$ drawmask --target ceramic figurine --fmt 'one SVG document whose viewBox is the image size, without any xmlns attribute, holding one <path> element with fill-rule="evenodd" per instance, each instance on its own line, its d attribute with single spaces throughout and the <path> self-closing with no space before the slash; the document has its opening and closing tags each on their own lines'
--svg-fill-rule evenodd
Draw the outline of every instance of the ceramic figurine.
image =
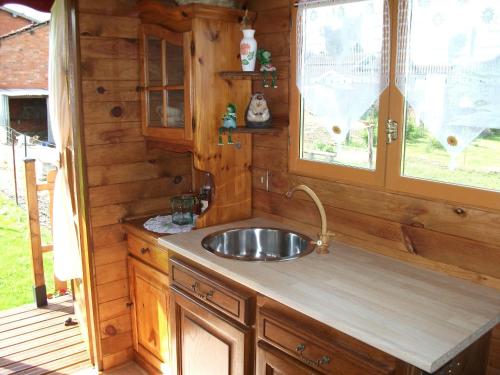
<svg viewBox="0 0 500 375">
<path fill-rule="evenodd" d="M 228 144 L 233 144 L 232 137 L 232 129 L 235 129 L 237 127 L 236 120 L 236 107 L 233 103 L 229 103 L 226 108 L 226 112 L 222 115 L 222 126 L 219 130 L 219 140 L 218 144 L 221 145 L 223 144 L 222 137 L 223 132 L 228 128 Z"/>
<path fill-rule="evenodd" d="M 248 24 L 248 10 L 246 10 L 241 23 L 241 28 L 244 36 L 240 43 L 240 54 L 242 66 L 242 71 L 254 71 L 257 53 L 257 42 L 254 37 L 255 30 L 251 28 Z"/>
<path fill-rule="evenodd" d="M 263 74 L 263 85 L 266 89 L 267 87 L 277 88 L 276 82 L 277 78 L 277 73 L 276 68 L 271 62 L 271 53 L 268 51 L 263 49 L 259 49 L 257 53 L 257 59 L 261 65 L 260 70 Z M 267 80 L 270 73 L 271 77 L 271 87 Z"/>
<path fill-rule="evenodd" d="M 267 128 L 271 126 L 271 114 L 268 107 L 266 99 L 262 93 L 255 93 L 251 98 L 245 114 L 246 126 L 249 128 Z"/>
</svg>

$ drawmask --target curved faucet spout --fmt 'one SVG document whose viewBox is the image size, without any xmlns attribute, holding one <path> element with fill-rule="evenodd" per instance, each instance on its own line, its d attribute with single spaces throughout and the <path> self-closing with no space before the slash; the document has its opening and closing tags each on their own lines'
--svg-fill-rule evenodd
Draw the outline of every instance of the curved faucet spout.
<svg viewBox="0 0 500 375">
<path fill-rule="evenodd" d="M 321 233 L 319 234 L 319 238 L 316 242 L 317 248 L 317 252 L 321 254 L 325 254 L 329 253 L 328 246 L 329 238 L 334 236 L 334 233 L 327 231 L 327 224 L 326 213 L 324 207 L 316 193 L 312 189 L 305 185 L 297 185 L 288 191 L 285 195 L 287 198 L 291 199 L 293 195 L 296 191 L 302 191 L 309 195 L 313 201 L 316 205 L 320 215 L 321 221 Z"/>
</svg>

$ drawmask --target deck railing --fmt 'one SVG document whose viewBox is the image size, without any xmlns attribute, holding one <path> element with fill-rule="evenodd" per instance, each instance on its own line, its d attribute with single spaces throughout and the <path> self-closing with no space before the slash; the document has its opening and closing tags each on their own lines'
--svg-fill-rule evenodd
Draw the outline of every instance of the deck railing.
<svg viewBox="0 0 500 375">
<path fill-rule="evenodd" d="M 47 177 L 47 182 L 39 184 L 37 183 L 35 163 L 35 159 L 24 159 L 25 169 L 26 199 L 29 222 L 29 232 L 31 248 L 31 254 L 33 270 L 33 286 L 35 301 L 38 307 L 47 305 L 47 293 L 43 259 L 43 254 L 53 250 L 52 244 L 42 244 L 38 198 L 38 193 L 42 191 L 49 191 L 49 217 L 52 224 L 53 204 L 53 190 L 56 173 L 55 169 L 48 172 Z M 53 275 L 55 290 L 66 289 L 67 283 L 59 280 Z"/>
</svg>

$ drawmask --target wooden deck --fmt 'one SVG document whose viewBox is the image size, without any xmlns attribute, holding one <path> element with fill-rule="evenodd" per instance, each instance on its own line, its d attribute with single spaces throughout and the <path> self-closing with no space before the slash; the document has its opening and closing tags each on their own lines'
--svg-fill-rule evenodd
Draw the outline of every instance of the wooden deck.
<svg viewBox="0 0 500 375">
<path fill-rule="evenodd" d="M 31 305 L 0 312 L 0 375 L 13 374 L 33 375 L 52 374 L 74 374 L 85 369 L 92 368 L 80 330 L 79 325 L 66 327 L 64 323 L 69 317 L 73 317 L 73 303 L 70 295 L 49 300 L 49 306 L 41 308 Z"/>
</svg>

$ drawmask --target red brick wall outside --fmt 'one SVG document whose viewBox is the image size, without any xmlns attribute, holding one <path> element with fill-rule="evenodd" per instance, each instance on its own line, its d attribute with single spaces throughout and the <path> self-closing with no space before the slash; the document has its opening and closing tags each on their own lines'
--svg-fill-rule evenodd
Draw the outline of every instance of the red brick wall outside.
<svg viewBox="0 0 500 375">
<path fill-rule="evenodd" d="M 4 35 L 17 30 L 32 23 L 25 18 L 19 17 L 13 17 L 10 13 L 0 9 L 0 36 Z"/>
<path fill-rule="evenodd" d="M 48 60 L 49 38 L 49 24 L 33 30 L 33 34 L 26 32 L 15 36 L 0 40 L 0 88 L 20 89 L 35 88 L 48 89 Z"/>
</svg>

